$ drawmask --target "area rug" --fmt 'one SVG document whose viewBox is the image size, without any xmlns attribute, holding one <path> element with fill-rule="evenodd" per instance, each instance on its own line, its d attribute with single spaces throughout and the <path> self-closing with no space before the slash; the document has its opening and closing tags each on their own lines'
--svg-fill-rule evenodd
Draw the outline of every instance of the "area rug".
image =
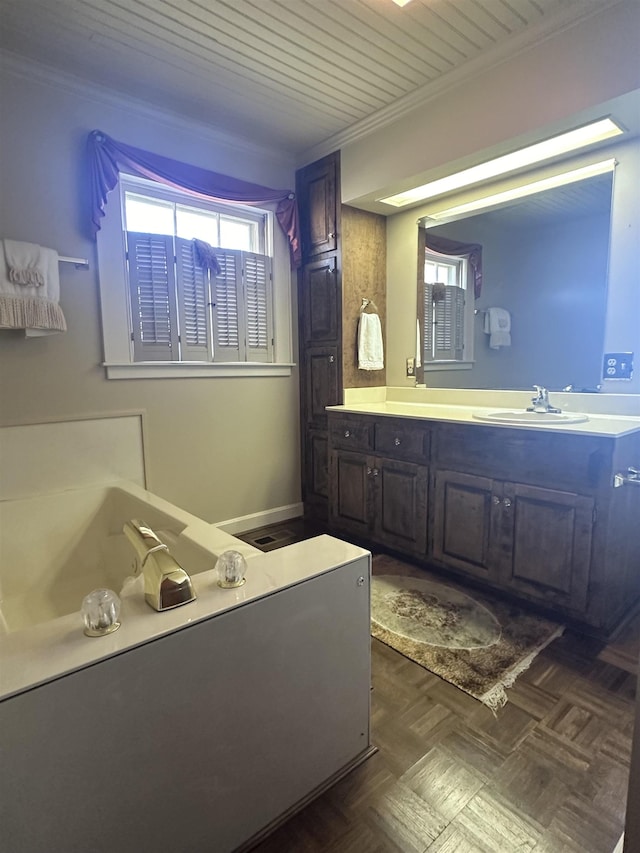
<svg viewBox="0 0 640 853">
<path fill-rule="evenodd" d="M 563 633 L 565 627 L 490 594 L 466 589 L 455 583 L 402 562 L 387 555 L 376 555 L 373 560 L 372 594 L 372 636 L 464 691 L 495 711 L 507 702 L 507 690 L 530 665 L 539 652 Z"/>
</svg>

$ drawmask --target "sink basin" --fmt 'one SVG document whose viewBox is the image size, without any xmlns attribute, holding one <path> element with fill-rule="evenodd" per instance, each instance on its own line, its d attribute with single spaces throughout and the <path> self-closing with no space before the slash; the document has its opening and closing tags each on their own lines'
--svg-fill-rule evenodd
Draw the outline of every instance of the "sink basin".
<svg viewBox="0 0 640 853">
<path fill-rule="evenodd" d="M 522 410 L 520 411 L 500 411 L 483 414 L 477 413 L 472 414 L 474 418 L 482 421 L 507 424 L 534 426 L 548 426 L 581 423 L 589 420 L 588 415 L 575 413 L 551 413 L 542 413 L 531 411 Z"/>
</svg>

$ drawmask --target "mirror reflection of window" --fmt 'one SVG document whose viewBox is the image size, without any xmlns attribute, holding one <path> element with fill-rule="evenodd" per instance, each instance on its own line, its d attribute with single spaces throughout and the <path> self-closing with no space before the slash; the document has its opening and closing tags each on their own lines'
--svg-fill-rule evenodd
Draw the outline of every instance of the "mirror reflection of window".
<svg viewBox="0 0 640 853">
<path fill-rule="evenodd" d="M 470 334 L 467 328 L 465 313 L 467 281 L 467 261 L 461 257 L 444 256 L 425 248 L 424 253 L 424 264 L 421 325 L 422 331 L 422 364 L 463 361 L 465 355 L 465 340 Z"/>
</svg>

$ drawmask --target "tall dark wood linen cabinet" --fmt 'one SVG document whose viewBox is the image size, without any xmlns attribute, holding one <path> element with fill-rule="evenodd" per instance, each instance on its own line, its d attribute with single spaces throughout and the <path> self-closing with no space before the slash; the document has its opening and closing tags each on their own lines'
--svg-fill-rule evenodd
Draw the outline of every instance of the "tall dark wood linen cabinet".
<svg viewBox="0 0 640 853">
<path fill-rule="evenodd" d="M 300 212 L 302 243 L 302 263 L 298 276 L 300 395 L 301 417 L 302 492 L 305 517 L 324 524 L 328 518 L 328 430 L 326 406 L 342 403 L 342 290 L 340 192 L 340 168 L 339 151 L 300 169 L 296 176 L 296 189 Z"/>
</svg>

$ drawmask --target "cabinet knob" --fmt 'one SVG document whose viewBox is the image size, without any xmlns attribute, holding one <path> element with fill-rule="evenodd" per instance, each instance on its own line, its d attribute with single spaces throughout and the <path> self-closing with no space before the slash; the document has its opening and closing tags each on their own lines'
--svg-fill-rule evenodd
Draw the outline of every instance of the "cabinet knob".
<svg viewBox="0 0 640 853">
<path fill-rule="evenodd" d="M 373 476 L 376 477 L 379 475 L 379 469 L 375 468 L 374 468 L 372 472 Z"/>
<path fill-rule="evenodd" d="M 349 429 L 346 429 L 344 432 L 344 436 L 345 438 L 349 438 L 351 435 L 351 433 Z"/>
<path fill-rule="evenodd" d="M 501 499 L 497 496 L 493 496 L 492 498 L 492 502 L 494 505 L 498 505 L 501 503 Z"/>
<path fill-rule="evenodd" d="M 327 238 L 330 239 L 334 239 L 336 235 L 335 234 L 334 232 L 330 232 L 327 234 Z"/>
<path fill-rule="evenodd" d="M 394 440 L 394 444 L 395 446 L 399 446 L 401 443 L 401 439 L 397 437 Z"/>
<path fill-rule="evenodd" d="M 366 472 L 369 477 L 372 473 L 372 469 L 373 470 L 371 467 L 367 466 Z"/>
<path fill-rule="evenodd" d="M 334 355 L 330 355 L 328 358 L 328 362 L 330 363 L 334 363 L 335 359 Z"/>
<path fill-rule="evenodd" d="M 503 505 L 507 508 L 511 507 L 512 503 L 512 501 L 510 498 L 506 497 L 503 500 Z"/>
</svg>

